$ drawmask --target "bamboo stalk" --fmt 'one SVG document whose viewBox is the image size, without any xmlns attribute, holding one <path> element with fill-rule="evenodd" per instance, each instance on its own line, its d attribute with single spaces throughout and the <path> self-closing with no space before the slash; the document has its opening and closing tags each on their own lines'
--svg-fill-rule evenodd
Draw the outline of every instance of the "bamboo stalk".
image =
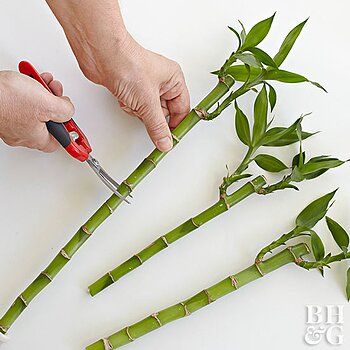
<svg viewBox="0 0 350 350">
<path fill-rule="evenodd" d="M 68 243 L 61 250 L 52 261 L 24 291 L 14 302 L 5 314 L 0 320 L 0 332 L 5 335 L 11 326 L 32 301 L 45 287 L 49 285 L 56 276 L 71 259 L 74 255 L 91 236 L 94 232 L 117 208 L 122 202 L 119 197 L 113 194 L 88 220 L 76 233 Z M 230 89 L 236 81 L 229 75 L 220 78 L 218 83 L 215 87 L 187 116 L 178 126 L 173 132 L 174 145 L 177 145 L 180 140 L 201 120 L 205 118 L 208 114 L 209 109 L 217 103 Z M 129 195 L 134 189 L 160 162 L 167 154 L 155 149 L 131 174 L 121 185 L 118 190 L 123 196 Z M 230 98 L 233 100 L 244 94 L 252 88 L 252 83 L 231 93 Z M 259 82 L 254 83 L 256 86 Z"/>
<path fill-rule="evenodd" d="M 97 294 L 133 270 L 140 266 L 146 261 L 158 253 L 165 249 L 171 244 L 200 227 L 204 224 L 225 212 L 249 196 L 260 191 L 266 183 L 265 179 L 261 176 L 259 176 L 247 183 L 232 194 L 222 197 L 213 205 L 196 216 L 186 221 L 171 231 L 156 240 L 140 252 L 129 259 L 113 270 L 103 276 L 89 287 L 89 293 L 93 296 Z"/>
<path fill-rule="evenodd" d="M 261 263 L 252 265 L 239 273 L 230 276 L 218 283 L 198 293 L 194 296 L 186 300 L 154 314 L 131 326 L 125 328 L 115 333 L 107 338 L 101 339 L 85 348 L 88 350 L 110 350 L 115 349 L 132 342 L 136 339 L 149 333 L 161 327 L 166 324 L 181 318 L 188 316 L 194 312 L 210 304 L 220 298 L 282 267 L 290 263 L 295 263 L 300 264 L 303 256 L 309 254 L 309 248 L 304 242 L 287 248 L 281 252 Z"/>
</svg>

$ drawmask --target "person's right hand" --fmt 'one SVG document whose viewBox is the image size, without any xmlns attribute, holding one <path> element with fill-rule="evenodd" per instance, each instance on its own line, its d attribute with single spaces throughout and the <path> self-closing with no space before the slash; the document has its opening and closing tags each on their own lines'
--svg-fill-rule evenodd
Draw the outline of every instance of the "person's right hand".
<svg viewBox="0 0 350 350">
<path fill-rule="evenodd" d="M 63 93 L 63 88 L 60 82 L 54 80 L 52 74 L 48 73 L 40 74 L 55 95 L 51 94 L 46 89 L 33 79 L 19 73 L 11 71 L 0 71 L 0 137 L 8 146 L 21 146 L 40 150 L 46 152 L 53 152 L 58 148 L 59 144 L 48 131 L 45 122 L 49 121 L 64 122 L 72 118 L 74 111 L 74 106 L 67 97 L 62 97 Z"/>
</svg>

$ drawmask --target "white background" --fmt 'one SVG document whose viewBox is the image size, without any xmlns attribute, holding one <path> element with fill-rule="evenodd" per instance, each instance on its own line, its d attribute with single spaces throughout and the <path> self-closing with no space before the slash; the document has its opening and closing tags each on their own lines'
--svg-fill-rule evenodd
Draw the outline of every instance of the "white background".
<svg viewBox="0 0 350 350">
<path fill-rule="evenodd" d="M 253 197 L 176 244 L 100 295 L 91 300 L 87 293 L 87 286 L 108 269 L 113 268 L 157 237 L 217 201 L 217 188 L 228 164 L 232 168 L 243 155 L 244 149 L 236 139 L 233 122 L 233 109 L 229 109 L 213 123 L 201 123 L 182 142 L 137 189 L 131 206 L 124 205 L 96 233 L 58 277 L 29 307 L 11 329 L 12 342 L 2 345 L 1 350 L 36 349 L 69 350 L 78 349 L 149 314 L 186 298 L 200 290 L 251 264 L 258 249 L 290 228 L 297 213 L 311 200 L 339 186 L 337 201 L 330 214 L 350 230 L 348 165 L 330 172 L 321 178 L 300 185 L 301 193 L 286 191 L 267 197 Z M 240 18 L 248 27 L 278 11 L 270 37 L 260 46 L 273 54 L 290 28 L 310 15 L 310 20 L 284 67 L 319 81 L 329 90 L 328 95 L 309 85 L 277 86 L 279 102 L 276 114 L 279 125 L 287 125 L 304 112 L 313 111 L 313 116 L 305 119 L 305 129 L 323 132 L 305 143 L 309 155 L 332 154 L 344 159 L 349 158 L 349 80 L 348 57 L 350 52 L 349 29 L 349 2 L 345 0 L 332 1 L 302 0 L 287 1 L 269 0 L 262 1 L 158 0 L 149 1 L 132 0 L 121 3 L 128 28 L 143 45 L 178 61 L 183 67 L 194 105 L 216 82 L 209 72 L 217 68 L 231 51 L 234 40 L 226 25 L 235 25 Z M 87 167 L 72 160 L 62 150 L 50 155 L 24 149 L 12 149 L 0 144 L 1 173 L 0 192 L 1 231 L 0 236 L 0 315 L 4 312 L 13 300 L 49 262 L 80 226 L 110 194 Z M 345 337 L 344 349 L 349 347 L 350 312 L 344 296 L 346 263 L 334 267 L 323 280 L 317 272 L 307 272 L 291 265 L 229 296 L 184 320 L 172 324 L 130 345 L 134 349 L 264 349 L 309 349 L 303 342 L 307 304 L 346 304 Z M 43 1 L 0 0 L 0 69 L 15 69 L 19 60 L 29 59 L 41 70 L 50 70 L 64 83 L 66 92 L 76 104 L 76 119 L 91 141 L 95 155 L 118 180 L 125 178 L 153 148 L 141 124 L 123 113 L 107 91 L 88 82 L 81 74 L 60 27 Z M 298 150 L 295 145 L 282 150 L 269 150 L 286 161 Z M 322 223 L 317 229 L 333 251 L 335 246 Z M 240 100 L 243 109 L 250 106 L 253 98 L 252 94 Z M 323 343 L 315 349 L 327 350 L 330 346 Z"/>
</svg>

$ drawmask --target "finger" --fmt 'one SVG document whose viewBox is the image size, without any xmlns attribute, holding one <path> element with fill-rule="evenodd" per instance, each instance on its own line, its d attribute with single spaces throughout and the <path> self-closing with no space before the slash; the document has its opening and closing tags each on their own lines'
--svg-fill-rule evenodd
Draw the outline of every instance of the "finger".
<svg viewBox="0 0 350 350">
<path fill-rule="evenodd" d="M 170 115 L 170 119 L 169 124 L 170 128 L 175 128 L 186 116 L 190 110 L 190 98 L 189 94 L 183 75 L 181 75 L 180 80 L 168 91 L 161 96 L 161 98 L 167 101 L 167 105 Z"/>
<path fill-rule="evenodd" d="M 44 111 L 40 121 L 46 122 L 50 120 L 57 122 L 65 122 L 69 120 L 73 117 L 75 111 L 74 106 L 68 97 L 64 96 L 62 97 L 58 97 L 52 94 L 47 94 L 46 99 L 43 106 L 47 109 Z"/>
<path fill-rule="evenodd" d="M 173 143 L 170 130 L 165 118 L 163 111 L 161 107 L 159 100 L 147 107 L 145 113 L 140 113 L 140 116 L 144 123 L 148 133 L 153 142 L 158 149 L 163 152 L 167 152 L 172 149 Z"/>
<path fill-rule="evenodd" d="M 57 80 L 52 80 L 48 85 L 49 87 L 55 96 L 62 97 L 63 93 L 63 87 L 61 83 Z"/>
<path fill-rule="evenodd" d="M 47 153 L 51 153 L 55 151 L 59 148 L 59 143 L 55 140 L 53 136 L 49 134 L 47 130 L 45 132 L 44 131 L 40 137 L 40 141 L 37 144 L 35 148 L 43 152 Z"/>
<path fill-rule="evenodd" d="M 49 72 L 45 72 L 41 74 L 40 75 L 47 85 L 51 84 L 50 83 L 53 79 L 53 75 Z"/>
</svg>

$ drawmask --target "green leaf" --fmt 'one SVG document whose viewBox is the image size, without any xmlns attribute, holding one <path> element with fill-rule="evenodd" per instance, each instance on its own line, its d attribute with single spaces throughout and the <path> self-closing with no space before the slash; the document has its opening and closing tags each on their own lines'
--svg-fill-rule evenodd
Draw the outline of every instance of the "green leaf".
<svg viewBox="0 0 350 350">
<path fill-rule="evenodd" d="M 272 85 L 268 84 L 269 88 L 269 101 L 271 113 L 273 111 L 276 105 L 277 100 L 277 96 L 276 91 L 273 87 Z"/>
<path fill-rule="evenodd" d="M 299 74 L 283 70 L 275 69 L 274 69 L 267 71 L 267 72 L 265 76 L 266 80 L 273 80 L 282 82 L 287 83 L 295 83 L 308 82 L 307 78 Z"/>
<path fill-rule="evenodd" d="M 264 142 L 263 146 L 274 147 L 278 147 L 290 145 L 299 141 L 297 135 L 296 130 L 293 131 L 288 133 L 282 134 L 284 135 L 274 141 Z M 287 130 L 287 128 L 281 127 L 276 127 L 267 131 L 266 135 L 267 135 L 271 136 L 275 134 L 277 135 Z M 314 135 L 316 133 L 302 132 L 302 139 L 304 140 Z"/>
<path fill-rule="evenodd" d="M 240 34 L 240 36 L 243 44 L 245 42 L 246 38 L 247 35 L 246 30 L 243 24 L 239 19 L 238 21 L 240 24 L 242 28 L 242 30 Z"/>
<path fill-rule="evenodd" d="M 340 166 L 344 164 L 344 161 L 342 161 L 338 159 L 335 159 L 331 160 L 325 160 L 314 162 L 310 161 L 303 165 L 300 169 L 303 175 L 311 175 L 316 172 L 322 171 L 326 171 L 329 169 L 334 168 Z"/>
<path fill-rule="evenodd" d="M 236 111 L 235 122 L 236 131 L 239 138 L 245 145 L 250 146 L 251 142 L 250 128 L 248 120 L 246 116 L 243 112 L 238 106 L 237 102 L 235 102 L 235 107 Z"/>
<path fill-rule="evenodd" d="M 302 118 L 298 118 L 292 125 L 287 128 L 282 127 L 278 127 L 272 128 L 266 132 L 264 137 L 261 142 L 263 145 L 267 145 L 280 139 L 286 135 L 290 134 L 291 133 L 296 130 L 297 125 L 302 121 Z"/>
<path fill-rule="evenodd" d="M 296 225 L 299 227 L 305 227 L 311 229 L 315 226 L 315 224 L 325 216 L 327 212 L 330 202 L 333 198 L 337 190 L 327 194 L 317 199 L 311 203 L 300 213 L 296 219 Z"/>
<path fill-rule="evenodd" d="M 278 53 L 275 55 L 274 60 L 277 66 L 280 66 L 284 61 L 288 55 L 294 45 L 302 30 L 308 20 L 307 18 L 306 20 L 299 24 L 289 32 L 289 33 L 286 37 L 281 46 Z"/>
<path fill-rule="evenodd" d="M 242 44 L 241 38 L 238 32 L 233 28 L 229 26 L 228 25 L 229 30 L 230 30 L 234 33 L 238 40 L 238 51 L 241 48 Z"/>
<path fill-rule="evenodd" d="M 346 293 L 348 301 L 350 301 L 350 267 L 347 272 L 347 278 L 346 289 Z"/>
<path fill-rule="evenodd" d="M 246 67 L 243 65 L 235 65 L 228 68 L 227 69 L 227 73 L 231 75 L 235 80 L 241 82 L 245 82 L 248 78 L 248 73 Z M 251 67 L 250 74 L 250 81 L 254 80 L 256 78 L 261 74 L 262 70 L 262 69 L 254 67 Z"/>
<path fill-rule="evenodd" d="M 349 247 L 349 243 L 350 243 L 348 234 L 342 226 L 335 221 L 329 217 L 326 217 L 326 219 L 327 225 L 333 237 L 337 244 L 342 250 L 346 249 L 346 251 Z"/>
<path fill-rule="evenodd" d="M 261 63 L 257 60 L 255 56 L 249 53 L 239 53 L 235 54 L 235 57 L 242 62 L 252 67 L 254 67 L 258 68 L 262 67 Z"/>
<path fill-rule="evenodd" d="M 258 60 L 268 66 L 272 67 L 277 68 L 277 66 L 273 59 L 264 51 L 259 48 L 253 47 L 249 48 L 246 49 L 246 50 L 251 52 Z"/>
<path fill-rule="evenodd" d="M 302 156 L 302 160 L 301 163 L 304 164 L 305 160 L 305 152 L 301 153 L 303 154 L 298 153 L 293 159 L 292 163 L 292 167 L 298 166 L 300 162 L 300 156 Z"/>
<path fill-rule="evenodd" d="M 253 139 L 253 145 L 257 145 L 264 135 L 266 131 L 267 125 L 268 102 L 266 86 L 264 85 L 257 97 L 255 101 L 254 108 L 254 116 Z"/>
<path fill-rule="evenodd" d="M 300 182 L 304 180 L 305 180 L 305 178 L 297 166 L 295 166 L 292 171 L 291 178 L 292 181 L 295 182 Z"/>
<path fill-rule="evenodd" d="M 311 234 L 311 245 L 313 254 L 316 260 L 317 261 L 318 261 L 322 260 L 325 256 L 325 250 L 324 245 L 321 239 L 317 234 L 316 232 L 312 231 Z"/>
<path fill-rule="evenodd" d="M 270 172 L 277 173 L 289 168 L 283 163 L 283 162 L 276 158 L 270 155 L 264 154 L 260 154 L 254 158 L 254 160 L 259 167 L 265 170 Z"/>
<path fill-rule="evenodd" d="M 308 82 L 321 89 L 325 92 L 327 92 L 327 90 L 320 84 L 316 82 L 311 81 L 305 77 L 299 74 L 283 70 L 276 69 L 272 69 L 267 71 L 264 78 L 267 80 L 272 80 L 287 83 L 297 83 Z"/>
<path fill-rule="evenodd" d="M 271 27 L 275 14 L 274 15 L 260 22 L 253 26 L 253 27 L 246 36 L 246 38 L 242 48 L 254 47 L 258 45 L 267 35 Z"/>
</svg>

